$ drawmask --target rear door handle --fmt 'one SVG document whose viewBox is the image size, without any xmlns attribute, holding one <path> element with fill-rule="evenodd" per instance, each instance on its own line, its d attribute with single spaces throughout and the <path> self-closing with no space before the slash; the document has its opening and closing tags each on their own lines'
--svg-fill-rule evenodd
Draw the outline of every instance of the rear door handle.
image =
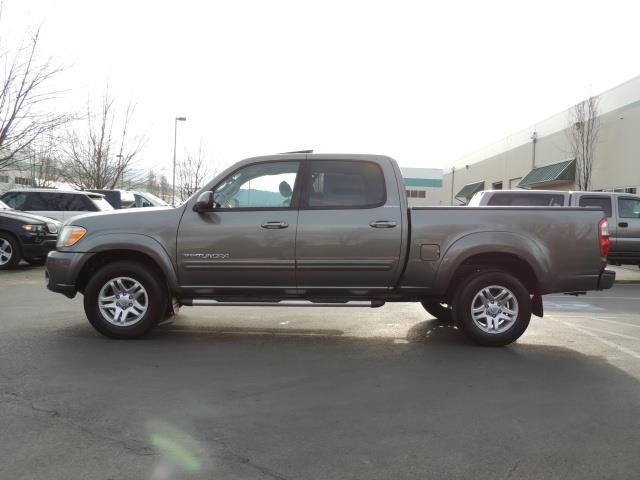
<svg viewBox="0 0 640 480">
<path fill-rule="evenodd" d="M 261 224 L 261 227 L 267 229 L 283 229 L 288 227 L 289 225 L 287 222 L 283 221 L 269 221 Z"/>
<path fill-rule="evenodd" d="M 620 227 L 624 228 L 628 227 L 628 223 L 626 222 L 621 222 L 617 225 Z"/>
<path fill-rule="evenodd" d="M 369 223 L 370 226 L 374 228 L 392 228 L 396 226 L 398 224 L 394 221 L 379 220 L 377 221 L 373 221 Z"/>
</svg>

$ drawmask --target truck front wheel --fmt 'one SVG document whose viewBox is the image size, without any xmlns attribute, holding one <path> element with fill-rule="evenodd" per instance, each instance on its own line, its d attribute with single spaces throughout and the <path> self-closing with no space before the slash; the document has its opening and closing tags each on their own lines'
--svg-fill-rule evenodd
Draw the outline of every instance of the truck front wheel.
<svg viewBox="0 0 640 480">
<path fill-rule="evenodd" d="M 529 292 L 522 282 L 512 275 L 502 271 L 477 272 L 459 291 L 453 303 L 453 314 L 464 334 L 476 343 L 487 346 L 503 346 L 512 343 L 522 335 L 528 326 L 531 315 L 531 305 Z"/>
<path fill-rule="evenodd" d="M 104 335 L 113 338 L 134 338 L 141 337 L 163 319 L 166 309 L 167 302 L 165 290 L 155 274 L 143 265 L 135 262 L 116 261 L 105 265 L 96 272 L 90 279 L 85 290 L 84 299 L 84 309 L 89 321 L 95 329 Z"/>
</svg>

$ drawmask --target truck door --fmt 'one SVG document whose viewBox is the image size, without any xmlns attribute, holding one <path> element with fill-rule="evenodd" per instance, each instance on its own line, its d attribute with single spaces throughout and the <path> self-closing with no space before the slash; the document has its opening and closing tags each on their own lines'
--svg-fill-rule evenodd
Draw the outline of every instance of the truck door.
<svg viewBox="0 0 640 480">
<path fill-rule="evenodd" d="M 202 213 L 187 210 L 182 217 L 177 240 L 177 260 L 181 286 L 186 288 L 207 287 L 220 287 L 224 289 L 245 288 L 250 287 L 255 295 L 255 288 L 295 289 L 295 240 L 298 212 L 296 196 L 299 161 L 272 161 L 245 165 L 229 175 L 213 188 L 213 196 L 216 207 L 213 211 Z"/>
<path fill-rule="evenodd" d="M 634 197 L 619 196 L 617 199 L 617 211 L 618 215 L 617 222 L 617 246 L 616 250 L 623 255 L 633 257 L 637 259 L 640 258 L 640 198 Z"/>
<path fill-rule="evenodd" d="M 399 262 L 402 238 L 402 213 L 393 169 L 390 164 L 359 160 L 337 159 L 333 156 L 317 157 L 307 162 L 304 176 L 296 246 L 297 282 L 299 289 L 342 289 L 359 290 L 386 289 L 392 285 Z M 385 182 L 385 176 L 393 181 Z"/>
</svg>

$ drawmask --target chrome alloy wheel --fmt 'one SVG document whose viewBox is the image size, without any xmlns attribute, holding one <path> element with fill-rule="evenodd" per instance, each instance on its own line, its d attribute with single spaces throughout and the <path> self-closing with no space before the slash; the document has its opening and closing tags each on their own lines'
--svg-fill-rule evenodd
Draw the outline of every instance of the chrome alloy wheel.
<svg viewBox="0 0 640 480">
<path fill-rule="evenodd" d="M 513 292 L 503 286 L 495 285 L 485 287 L 476 294 L 471 305 L 471 315 L 475 325 L 483 331 L 490 334 L 497 334 L 505 332 L 511 328 L 515 323 L 518 316 L 518 302 Z"/>
<path fill-rule="evenodd" d="M 11 244 L 6 240 L 0 238 L 0 265 L 4 265 L 8 263 L 11 259 L 13 255 L 13 250 Z"/>
<path fill-rule="evenodd" d="M 142 319 L 147 310 L 149 305 L 149 301 L 147 293 L 144 287 L 137 281 L 128 277 L 118 277 L 110 280 L 101 288 L 98 298 L 98 302 L 100 311 L 105 320 L 114 325 L 122 327 L 134 325 Z"/>
</svg>

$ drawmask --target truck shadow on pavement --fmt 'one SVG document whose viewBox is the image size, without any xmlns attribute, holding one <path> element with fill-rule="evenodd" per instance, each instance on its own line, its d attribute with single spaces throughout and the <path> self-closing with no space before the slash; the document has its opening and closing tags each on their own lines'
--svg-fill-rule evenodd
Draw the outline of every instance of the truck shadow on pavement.
<svg viewBox="0 0 640 480">
<path fill-rule="evenodd" d="M 303 342 L 392 343 L 449 344 L 472 345 L 458 330 L 451 325 L 433 319 L 417 323 L 408 330 L 405 336 L 372 336 L 346 335 L 345 331 L 338 329 L 316 328 L 300 328 L 284 327 L 280 328 L 252 326 L 241 327 L 235 326 L 205 326 L 183 325 L 170 323 L 160 326 L 149 334 L 149 339 L 166 340 L 167 336 L 176 336 L 176 338 L 183 338 L 207 336 L 209 340 L 220 339 L 232 340 L 247 337 L 270 339 L 275 342 L 299 341 Z"/>
<path fill-rule="evenodd" d="M 49 447 L 36 440 L 44 433 L 65 438 L 65 455 L 48 455 L 46 478 L 80 478 L 87 452 L 100 451 L 100 458 L 117 459 L 122 478 L 146 478 L 157 465 L 171 460 L 155 449 L 147 433 L 147 424 L 160 421 L 197 442 L 199 471 L 178 478 L 247 478 L 309 479 L 348 478 L 375 480 L 409 478 L 485 479 L 506 478 L 561 478 L 570 479 L 635 478 L 640 467 L 637 447 L 640 443 L 640 381 L 601 358 L 563 347 L 527 344 L 526 338 L 507 348 L 474 347 L 452 328 L 430 319 L 410 327 L 402 344 L 395 338 L 363 338 L 344 336 L 341 330 L 207 328 L 167 325 L 141 341 L 111 341 L 94 334 L 89 326 L 76 326 L 21 339 L 39 346 L 17 362 L 3 362 L 7 390 L 14 389 L 40 409 L 21 412 L 34 417 L 29 429 L 12 428 L 10 447 L 20 454 L 11 471 L 0 465 L 0 478 L 14 478 L 13 472 L 31 471 L 28 457 L 45 455 Z M 108 466 L 96 464 L 93 478 L 107 478 Z M 56 411 L 54 420 L 41 411 Z M 6 357 L 19 345 L 12 343 Z"/>
</svg>

